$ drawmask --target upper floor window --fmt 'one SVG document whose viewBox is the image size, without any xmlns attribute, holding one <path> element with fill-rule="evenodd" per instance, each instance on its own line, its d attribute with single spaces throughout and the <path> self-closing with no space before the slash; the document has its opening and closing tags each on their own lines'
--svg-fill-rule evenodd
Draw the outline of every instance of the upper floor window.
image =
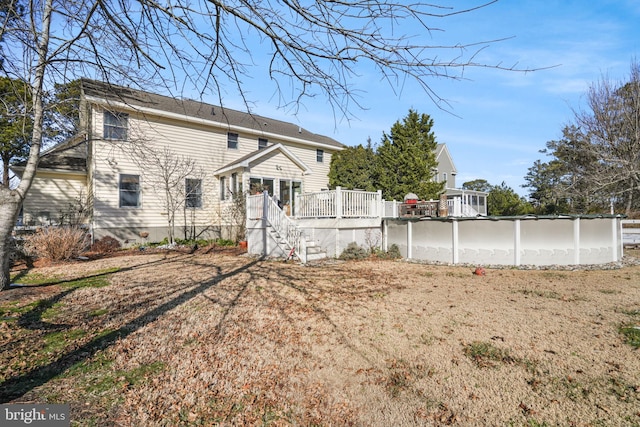
<svg viewBox="0 0 640 427">
<path fill-rule="evenodd" d="M 447 183 L 447 174 L 445 171 L 442 175 L 442 179 L 445 184 Z"/>
<path fill-rule="evenodd" d="M 262 149 L 267 147 L 268 143 L 268 140 L 264 138 L 258 138 L 258 149 Z"/>
<path fill-rule="evenodd" d="M 193 179 L 187 178 L 185 181 L 185 190 L 186 200 L 185 198 L 186 207 L 191 208 L 202 208 L 202 179 Z"/>
<path fill-rule="evenodd" d="M 106 111 L 104 112 L 103 129 L 103 135 L 104 139 L 127 140 L 128 118 L 128 114 L 115 112 Z"/>
<path fill-rule="evenodd" d="M 229 132 L 227 135 L 228 135 L 227 141 L 227 145 L 228 149 L 238 149 L 238 134 Z"/>
<path fill-rule="evenodd" d="M 140 179 L 139 175 L 135 175 L 121 174 L 119 178 L 119 207 L 140 207 Z"/>
<path fill-rule="evenodd" d="M 317 149 L 316 152 L 316 161 L 319 163 L 323 163 L 324 157 L 324 151 L 321 149 Z"/>
</svg>

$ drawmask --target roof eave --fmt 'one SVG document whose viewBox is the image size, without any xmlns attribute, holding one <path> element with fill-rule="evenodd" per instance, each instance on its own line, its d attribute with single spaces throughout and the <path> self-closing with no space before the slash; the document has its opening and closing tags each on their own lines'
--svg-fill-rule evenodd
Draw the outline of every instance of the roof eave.
<svg viewBox="0 0 640 427">
<path fill-rule="evenodd" d="M 337 146 L 323 143 L 302 138 L 297 138 L 285 135 L 263 131 L 217 121 L 188 116 L 183 114 L 174 113 L 163 110 L 138 105 L 134 105 L 119 101 L 114 101 L 89 95 L 84 96 L 89 101 L 101 105 L 105 105 L 154 115 L 162 117 L 175 119 L 197 124 L 212 126 L 249 134 L 257 135 L 263 137 L 272 137 L 283 141 L 296 143 L 310 146 L 320 148 L 337 151 L 344 149 L 344 146 Z"/>
</svg>

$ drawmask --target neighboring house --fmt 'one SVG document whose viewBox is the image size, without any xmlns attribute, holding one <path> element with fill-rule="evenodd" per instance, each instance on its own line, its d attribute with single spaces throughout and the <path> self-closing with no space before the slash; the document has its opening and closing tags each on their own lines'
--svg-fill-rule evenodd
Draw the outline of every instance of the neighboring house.
<svg viewBox="0 0 640 427">
<path fill-rule="evenodd" d="M 436 160 L 438 165 L 434 173 L 434 178 L 436 182 L 445 182 L 445 189 L 450 188 L 456 188 L 455 178 L 457 174 L 457 171 L 452 158 L 446 144 L 440 143 L 436 145 Z"/>
<path fill-rule="evenodd" d="M 460 189 L 456 188 L 456 180 L 457 170 L 446 144 L 437 144 L 436 151 L 436 160 L 438 164 L 437 168 L 434 172 L 436 182 L 445 182 L 445 193 L 449 200 L 459 201 L 459 207 L 453 209 L 456 216 L 463 216 L 472 217 L 478 215 L 488 215 L 487 199 L 488 193 L 479 191 Z"/>
<path fill-rule="evenodd" d="M 95 239 L 109 234 L 129 244 L 146 240 L 157 241 L 167 236 L 169 218 L 175 215 L 175 237 L 236 238 L 234 227 L 244 225 L 237 219 L 234 196 L 265 190 L 274 195 L 295 215 L 295 195 L 327 188 L 331 155 L 345 147 L 335 139 L 312 133 L 298 125 L 190 100 L 183 100 L 83 79 L 80 114 L 81 130 L 74 138 L 43 153 L 33 185 L 23 204 L 22 221 L 25 225 L 41 225 L 82 220 L 91 228 Z M 19 164 L 11 168 L 20 174 L 23 167 Z"/>
</svg>

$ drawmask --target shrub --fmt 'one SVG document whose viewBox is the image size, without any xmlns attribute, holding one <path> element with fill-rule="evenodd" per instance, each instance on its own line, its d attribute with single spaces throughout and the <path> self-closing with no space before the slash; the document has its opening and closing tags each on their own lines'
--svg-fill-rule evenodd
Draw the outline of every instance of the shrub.
<svg viewBox="0 0 640 427">
<path fill-rule="evenodd" d="M 40 257 L 48 258 L 54 261 L 67 260 L 79 256 L 87 247 L 88 236 L 85 230 L 75 227 L 51 227 L 43 229 L 35 234 L 30 236 L 25 239 L 25 248 L 29 254 L 33 254 Z"/>
<path fill-rule="evenodd" d="M 94 243 L 91 247 L 91 251 L 97 253 L 109 253 L 117 251 L 121 248 L 121 243 L 116 239 L 110 236 L 104 236 L 104 237 L 94 242 Z"/>
<path fill-rule="evenodd" d="M 344 250 L 339 257 L 339 259 L 344 260 L 358 260 L 368 258 L 370 254 L 369 252 L 355 242 L 351 242 Z"/>
<path fill-rule="evenodd" d="M 400 252 L 400 250 L 397 244 L 392 244 L 386 252 L 382 251 L 378 254 L 379 257 L 383 259 L 398 259 L 402 258 L 402 256 Z"/>
</svg>

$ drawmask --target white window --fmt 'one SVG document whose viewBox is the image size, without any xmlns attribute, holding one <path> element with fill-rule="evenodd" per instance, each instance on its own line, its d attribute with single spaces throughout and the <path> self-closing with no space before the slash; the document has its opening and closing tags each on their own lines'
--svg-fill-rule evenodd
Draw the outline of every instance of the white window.
<svg viewBox="0 0 640 427">
<path fill-rule="evenodd" d="M 222 201 L 226 200 L 226 191 L 227 193 L 226 184 L 226 178 L 225 176 L 221 176 L 219 180 L 220 186 L 219 190 L 220 196 L 220 200 Z"/>
<path fill-rule="evenodd" d="M 202 208 L 202 179 L 193 179 L 187 178 L 185 181 L 185 197 L 186 195 L 185 203 L 188 208 Z"/>
<path fill-rule="evenodd" d="M 324 151 L 321 149 L 317 149 L 316 152 L 316 159 L 318 163 L 323 163 L 324 157 Z"/>
<path fill-rule="evenodd" d="M 104 139 L 127 140 L 128 114 L 105 111 L 104 113 L 103 130 L 103 135 Z"/>
<path fill-rule="evenodd" d="M 228 149 L 238 149 L 238 134 L 229 132 L 228 134 L 228 138 L 227 145 Z"/>
<path fill-rule="evenodd" d="M 121 174 L 119 178 L 119 207 L 140 207 L 140 179 L 139 175 L 133 175 Z"/>
<path fill-rule="evenodd" d="M 268 140 L 264 138 L 258 138 L 258 149 L 262 149 L 267 147 L 268 143 Z"/>
</svg>

